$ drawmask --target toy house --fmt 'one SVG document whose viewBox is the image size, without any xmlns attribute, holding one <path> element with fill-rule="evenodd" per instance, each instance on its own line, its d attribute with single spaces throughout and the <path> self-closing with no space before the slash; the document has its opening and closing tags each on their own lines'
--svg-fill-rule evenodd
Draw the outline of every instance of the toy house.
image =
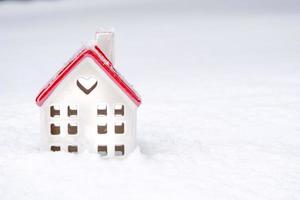
<svg viewBox="0 0 300 200">
<path fill-rule="evenodd" d="M 137 108 L 141 103 L 141 99 L 128 83 L 123 79 L 113 66 L 113 46 L 114 32 L 98 32 L 95 40 L 92 45 L 85 47 L 68 62 L 40 92 L 36 98 L 36 103 L 41 109 L 41 131 L 45 136 L 45 148 L 52 151 L 81 152 L 85 151 L 92 152 L 96 152 L 105 157 L 126 156 L 136 148 L 136 126 Z"/>
</svg>

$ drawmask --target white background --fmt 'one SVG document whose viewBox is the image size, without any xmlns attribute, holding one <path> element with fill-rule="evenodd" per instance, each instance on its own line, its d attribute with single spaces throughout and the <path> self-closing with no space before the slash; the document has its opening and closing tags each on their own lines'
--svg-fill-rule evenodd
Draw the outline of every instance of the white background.
<svg viewBox="0 0 300 200">
<path fill-rule="evenodd" d="M 0 200 L 21 199 L 39 200 L 46 199 L 189 199 L 290 199 L 300 199 L 300 6 L 299 1 L 258 1 L 216 0 L 208 2 L 202 1 L 68 1 L 13 2 L 0 2 L 0 9 L 0 196 Z M 40 151 L 39 110 L 33 101 L 39 90 L 87 41 L 92 40 L 96 29 L 108 26 L 116 29 L 116 67 L 142 96 L 143 102 L 138 113 L 138 131 L 139 149 L 125 160 L 103 160 L 96 155 L 86 153 L 75 155 Z"/>
</svg>

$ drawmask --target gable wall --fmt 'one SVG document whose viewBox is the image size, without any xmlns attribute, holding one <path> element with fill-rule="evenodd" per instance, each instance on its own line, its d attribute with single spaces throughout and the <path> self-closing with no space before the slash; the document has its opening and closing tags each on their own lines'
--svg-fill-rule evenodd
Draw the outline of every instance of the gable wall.
<svg viewBox="0 0 300 200">
<path fill-rule="evenodd" d="M 137 106 L 129 98 L 99 67 L 92 58 L 86 57 L 73 69 L 57 87 L 44 103 L 42 107 L 42 130 L 46 136 L 48 144 L 63 143 L 66 145 L 75 143 L 82 149 L 86 149 L 90 151 L 95 151 L 97 145 L 102 144 L 109 144 L 113 147 L 113 143 L 127 144 L 127 151 L 131 151 L 135 145 L 136 114 Z M 92 76 L 98 80 L 96 88 L 88 95 L 81 91 L 76 84 L 78 77 L 88 77 Z M 97 117 L 97 105 L 101 104 L 106 103 L 108 107 L 108 112 L 106 117 Z M 67 126 L 69 122 L 74 122 L 78 123 L 78 135 L 68 135 L 67 130 Z M 123 135 L 114 133 L 114 122 L 125 122 L 125 132 Z M 114 105 L 121 104 L 125 106 L 125 115 L 122 117 L 118 117 L 114 116 Z M 60 123 L 61 131 L 60 135 L 50 135 L 50 124 L 54 122 Z M 101 135 L 97 134 L 97 124 L 106 121 L 107 123 L 108 133 Z M 67 117 L 67 105 L 76 105 L 78 110 L 78 116 Z M 58 105 L 60 108 L 60 116 L 50 117 L 50 105 Z M 113 151 L 111 148 L 109 151 Z"/>
</svg>

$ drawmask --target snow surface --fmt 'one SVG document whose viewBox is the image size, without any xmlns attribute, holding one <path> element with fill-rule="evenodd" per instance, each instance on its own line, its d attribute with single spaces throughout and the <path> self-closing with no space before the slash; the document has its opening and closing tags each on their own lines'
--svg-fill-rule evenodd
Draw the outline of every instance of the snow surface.
<svg viewBox="0 0 300 200">
<path fill-rule="evenodd" d="M 214 9 L 213 4 L 203 8 L 195 2 L 145 1 L 133 1 L 127 2 L 90 1 L 0 2 L 0 55 L 2 75 L 0 82 L 0 200 L 23 199 L 27 200 L 56 199 L 229 199 L 281 199 L 287 200 L 300 199 L 300 43 L 300 15 L 294 1 L 286 1 L 280 11 L 280 1 L 274 1 L 277 6 L 269 10 L 265 1 L 263 6 L 249 3 L 249 11 L 240 5 L 232 10 L 223 5 Z M 97 155 L 85 153 L 77 155 L 62 153 L 43 152 L 39 150 L 42 138 L 39 132 L 39 110 L 33 101 L 39 90 L 82 45 L 85 40 L 92 39 L 99 26 L 114 26 L 116 31 L 116 68 L 133 84 L 144 100 L 138 114 L 138 132 L 139 148 L 125 160 L 103 160 Z M 286 6 L 290 2 L 296 6 Z"/>
</svg>

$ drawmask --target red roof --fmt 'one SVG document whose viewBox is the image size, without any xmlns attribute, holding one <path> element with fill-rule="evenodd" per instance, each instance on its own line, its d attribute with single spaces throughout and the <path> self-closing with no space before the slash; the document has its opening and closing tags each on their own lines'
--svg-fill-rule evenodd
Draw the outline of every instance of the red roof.
<svg viewBox="0 0 300 200">
<path fill-rule="evenodd" d="M 50 80 L 48 84 L 42 89 L 36 98 L 36 102 L 38 106 L 42 106 L 45 101 L 64 78 L 85 58 L 88 57 L 92 58 L 98 65 L 100 69 L 102 69 L 119 87 L 138 107 L 141 103 L 141 100 L 137 93 L 123 80 L 118 72 L 113 68 L 112 64 L 103 53 L 97 45 L 93 48 L 85 48 L 77 55 L 63 68 L 57 73 L 54 78 Z"/>
</svg>

